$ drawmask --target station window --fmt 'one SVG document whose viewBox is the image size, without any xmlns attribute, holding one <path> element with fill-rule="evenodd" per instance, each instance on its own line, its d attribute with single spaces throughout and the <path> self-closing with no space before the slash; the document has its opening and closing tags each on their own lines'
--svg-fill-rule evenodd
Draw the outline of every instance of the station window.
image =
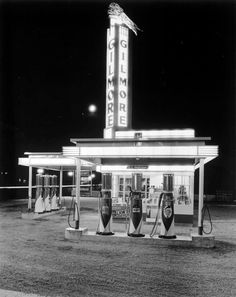
<svg viewBox="0 0 236 297">
<path fill-rule="evenodd" d="M 92 170 L 81 170 L 80 175 L 80 192 L 81 196 L 92 196 L 92 177 L 91 179 L 92 174 Z"/>
<path fill-rule="evenodd" d="M 176 175 L 174 178 L 174 195 L 176 204 L 181 205 L 187 205 L 191 204 L 190 189 L 190 176 L 180 176 Z"/>
<path fill-rule="evenodd" d="M 124 202 L 128 196 L 129 196 L 131 184 L 132 184 L 132 180 L 131 177 L 121 176 L 119 176 L 119 182 L 118 189 L 119 187 L 118 198 L 123 198 Z M 147 198 L 149 193 L 150 179 L 149 177 L 144 177 L 142 180 L 141 197 L 143 198 Z"/>
</svg>

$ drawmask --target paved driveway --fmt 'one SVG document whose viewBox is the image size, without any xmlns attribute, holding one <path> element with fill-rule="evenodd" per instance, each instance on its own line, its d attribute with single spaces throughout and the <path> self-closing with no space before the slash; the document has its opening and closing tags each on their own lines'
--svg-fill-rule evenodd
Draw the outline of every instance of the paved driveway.
<svg viewBox="0 0 236 297">
<path fill-rule="evenodd" d="M 107 296 L 111 297 L 124 296 L 144 297 L 161 296 L 197 296 L 232 297 L 236 296 L 236 207 L 217 206 L 211 207 L 211 212 L 216 240 L 216 248 L 208 249 L 146 246 L 130 243 L 118 245 L 101 241 L 97 243 L 87 240 L 79 243 L 67 241 L 64 237 L 65 228 L 68 226 L 66 213 L 43 218 L 33 221 L 21 220 L 21 212 L 26 206 L 26 201 L 17 201 L 10 203 L 5 202 L 0 203 L 0 286 L 0 296 L 25 297 L 19 293 L 9 292 L 5 290 L 52 297 L 83 296 Z M 84 200 L 80 202 L 82 207 L 81 218 L 81 224 L 90 224 L 89 228 L 96 228 L 97 218 L 93 207 Z M 124 224 L 114 224 L 114 228 L 125 228 Z M 144 227 L 148 232 L 149 225 Z M 189 227 L 183 230 L 189 231 Z"/>
</svg>

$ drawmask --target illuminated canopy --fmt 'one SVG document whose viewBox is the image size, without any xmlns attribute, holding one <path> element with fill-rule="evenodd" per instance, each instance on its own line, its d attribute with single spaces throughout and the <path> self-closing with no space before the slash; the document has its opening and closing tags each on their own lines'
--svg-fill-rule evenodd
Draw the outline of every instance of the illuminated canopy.
<svg viewBox="0 0 236 297">
<path fill-rule="evenodd" d="M 125 147 L 121 146 L 117 147 L 108 146 L 104 147 L 63 147 L 63 156 L 73 156 L 90 158 L 95 157 L 103 158 L 108 157 L 113 157 L 124 158 L 129 157 L 133 158 L 142 157 L 144 158 L 149 157 L 155 158 L 153 157 L 164 158 L 166 157 L 171 158 L 197 158 L 216 157 L 218 153 L 218 149 L 217 146 L 164 146 L 156 147 L 146 146 Z"/>
<path fill-rule="evenodd" d="M 172 159 L 205 159 L 205 163 L 206 163 L 218 156 L 218 146 L 82 146 L 78 147 L 63 147 L 63 156 L 71 156 L 83 158 L 121 158 L 153 158 L 160 159 L 165 158 Z"/>
<path fill-rule="evenodd" d="M 24 166 L 30 166 L 38 168 L 43 168 L 51 170 L 62 170 L 67 171 L 72 170 L 76 168 L 76 159 L 72 157 L 66 157 L 59 153 L 59 154 L 47 154 L 42 153 L 42 154 L 38 153 L 34 154 L 35 153 L 24 153 L 28 155 L 28 157 L 18 159 L 18 164 Z M 90 167 L 94 166 L 94 164 L 88 161 L 81 159 L 81 167 Z"/>
</svg>

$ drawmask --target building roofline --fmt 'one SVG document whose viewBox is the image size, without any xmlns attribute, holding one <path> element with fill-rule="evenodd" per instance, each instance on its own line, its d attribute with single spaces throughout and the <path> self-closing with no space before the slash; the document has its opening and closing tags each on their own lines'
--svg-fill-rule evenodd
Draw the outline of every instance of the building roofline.
<svg viewBox="0 0 236 297">
<path fill-rule="evenodd" d="M 103 143 L 101 142 L 107 143 L 116 142 L 114 143 L 125 142 L 157 142 L 155 141 L 162 142 L 172 141 L 174 142 L 178 141 L 182 142 L 195 141 L 193 142 L 204 141 L 210 141 L 211 139 L 211 137 L 198 137 L 184 138 L 186 137 L 178 138 L 163 138 L 159 137 L 161 138 L 72 138 L 71 137 L 70 142 L 75 144 L 78 143 Z"/>
<path fill-rule="evenodd" d="M 58 155 L 62 156 L 62 152 L 24 152 L 24 155 Z"/>
</svg>

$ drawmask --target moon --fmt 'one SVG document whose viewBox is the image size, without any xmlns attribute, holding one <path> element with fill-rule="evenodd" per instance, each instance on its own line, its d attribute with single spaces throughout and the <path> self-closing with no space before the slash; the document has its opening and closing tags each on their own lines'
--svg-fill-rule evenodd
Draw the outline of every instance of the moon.
<svg viewBox="0 0 236 297">
<path fill-rule="evenodd" d="M 90 113 L 94 113 L 98 110 L 97 109 L 96 105 L 92 104 L 90 104 L 88 108 L 88 110 Z"/>
</svg>

